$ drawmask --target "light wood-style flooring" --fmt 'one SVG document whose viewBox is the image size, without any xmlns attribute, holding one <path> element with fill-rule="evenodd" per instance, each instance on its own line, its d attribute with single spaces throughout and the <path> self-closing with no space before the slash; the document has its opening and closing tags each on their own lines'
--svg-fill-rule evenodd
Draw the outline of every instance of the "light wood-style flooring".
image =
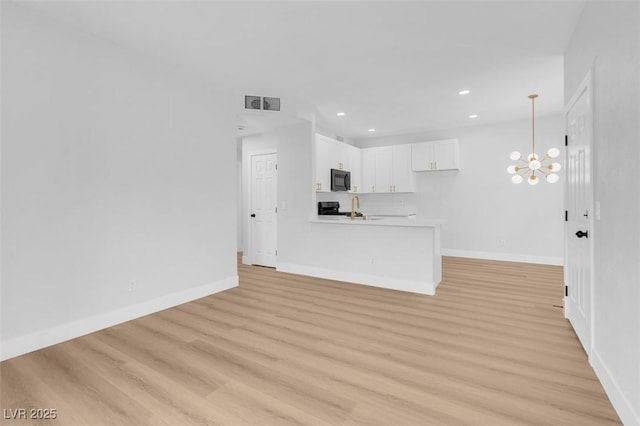
<svg viewBox="0 0 640 426">
<path fill-rule="evenodd" d="M 281 273 L 268 268 L 239 265 L 240 287 L 1 363 L 1 408 L 56 408 L 56 420 L 24 421 L 2 419 L 2 424 L 75 425 L 448 425 L 619 425 L 619 420 L 589 364 L 577 338 L 562 314 L 562 269 L 558 267 L 454 258 L 443 258 L 443 281 L 433 297 Z"/>
</svg>

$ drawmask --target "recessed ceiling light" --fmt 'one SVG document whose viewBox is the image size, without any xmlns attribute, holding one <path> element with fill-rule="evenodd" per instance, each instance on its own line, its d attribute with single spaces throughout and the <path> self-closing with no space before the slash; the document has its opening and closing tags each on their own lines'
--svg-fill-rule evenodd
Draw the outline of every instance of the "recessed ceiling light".
<svg viewBox="0 0 640 426">
<path fill-rule="evenodd" d="M 371 128 L 367 130 L 369 131 L 367 132 L 373 132 L 377 131 L 373 128 Z"/>
<path fill-rule="evenodd" d="M 463 90 L 459 91 L 459 95 L 465 95 L 470 94 L 470 90 L 464 89 L 466 90 Z"/>
<path fill-rule="evenodd" d="M 468 116 L 470 117 L 468 118 L 473 119 L 478 117 L 478 116 L 477 114 L 473 114 Z"/>
<path fill-rule="evenodd" d="M 343 112 L 339 112 L 335 115 L 339 116 L 343 116 L 346 114 Z"/>
</svg>

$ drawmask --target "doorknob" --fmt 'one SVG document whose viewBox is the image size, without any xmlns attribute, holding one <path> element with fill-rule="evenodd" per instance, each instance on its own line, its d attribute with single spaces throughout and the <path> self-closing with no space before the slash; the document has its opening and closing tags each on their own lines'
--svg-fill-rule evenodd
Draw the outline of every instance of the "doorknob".
<svg viewBox="0 0 640 426">
<path fill-rule="evenodd" d="M 257 217 L 256 216 L 255 212 L 254 214 L 253 212 L 250 216 L 253 218 Z"/>
<path fill-rule="evenodd" d="M 578 230 L 575 235 L 579 238 L 584 238 L 582 237 L 588 238 L 588 231 L 584 231 Z"/>
</svg>

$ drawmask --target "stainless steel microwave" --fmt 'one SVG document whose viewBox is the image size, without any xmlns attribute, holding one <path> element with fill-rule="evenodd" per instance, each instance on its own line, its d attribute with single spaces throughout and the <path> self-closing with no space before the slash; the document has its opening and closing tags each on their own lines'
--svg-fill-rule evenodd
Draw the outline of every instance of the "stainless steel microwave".
<svg viewBox="0 0 640 426">
<path fill-rule="evenodd" d="M 331 169 L 331 191 L 349 191 L 351 188 L 350 176 L 350 172 L 343 170 Z"/>
</svg>

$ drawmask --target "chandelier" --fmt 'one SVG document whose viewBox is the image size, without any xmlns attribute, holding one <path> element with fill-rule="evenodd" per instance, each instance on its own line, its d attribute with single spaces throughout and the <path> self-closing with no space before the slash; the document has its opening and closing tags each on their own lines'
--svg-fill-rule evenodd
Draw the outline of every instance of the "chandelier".
<svg viewBox="0 0 640 426">
<path fill-rule="evenodd" d="M 526 176 L 527 182 L 531 185 L 537 185 L 540 180 L 538 176 L 543 177 L 550 183 L 556 183 L 560 179 L 557 173 L 561 168 L 561 164 L 556 162 L 552 162 L 552 159 L 558 157 L 560 153 L 559 149 L 555 148 L 550 148 L 541 160 L 536 153 L 535 148 L 535 125 L 534 102 L 538 95 L 533 93 L 527 97 L 531 99 L 532 121 L 532 148 L 531 153 L 525 158 L 517 151 L 512 152 L 509 159 L 519 162 L 515 165 L 510 165 L 507 170 L 512 175 L 512 182 L 515 184 L 521 184 Z"/>
</svg>

